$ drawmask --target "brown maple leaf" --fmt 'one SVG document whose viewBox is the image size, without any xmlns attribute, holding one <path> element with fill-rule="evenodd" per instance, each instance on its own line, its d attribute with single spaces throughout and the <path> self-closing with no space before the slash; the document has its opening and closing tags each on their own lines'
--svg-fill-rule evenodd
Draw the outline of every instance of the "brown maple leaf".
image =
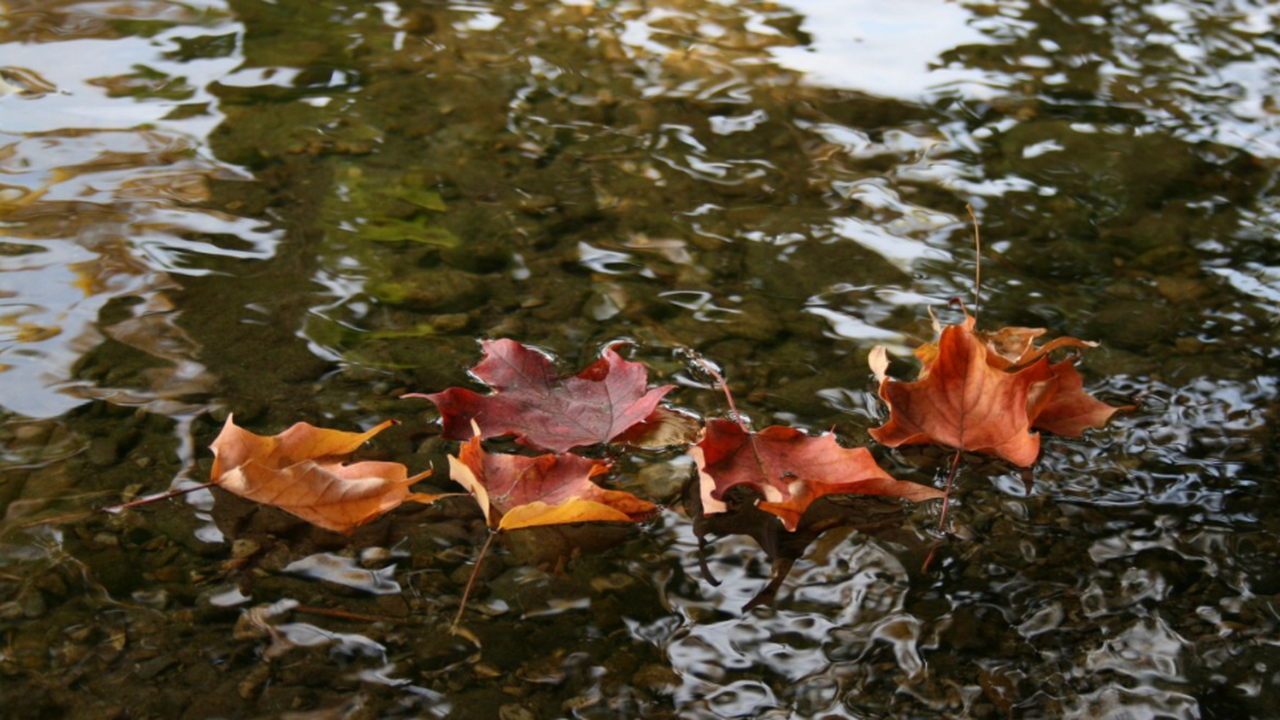
<svg viewBox="0 0 1280 720">
<path fill-rule="evenodd" d="M 395 422 L 387 421 L 366 432 L 354 433 L 320 428 L 304 423 L 297 423 L 282 433 L 271 437 L 258 436 L 235 425 L 229 415 L 223 429 L 211 445 L 215 457 L 211 474 L 212 483 L 253 501 L 277 507 L 320 527 L 347 534 L 407 501 L 429 503 L 442 496 L 411 493 L 408 486 L 430 475 L 429 471 L 410 477 L 404 464 L 369 460 L 345 465 L 340 461 L 369 439 Z"/>
<path fill-rule="evenodd" d="M 563 452 L 573 447 L 609 442 L 653 413 L 661 399 L 673 386 L 647 389 L 647 369 L 641 363 L 624 360 L 611 348 L 607 348 L 599 360 L 574 377 L 559 377 L 550 359 L 540 352 L 509 339 L 483 341 L 484 358 L 470 372 L 496 391 L 484 396 L 463 388 L 450 388 L 440 393 L 405 395 L 430 399 L 441 412 L 444 438 L 466 441 L 472 434 L 472 421 L 478 424 L 482 438 L 514 434 L 522 443 L 554 452 Z"/>
<path fill-rule="evenodd" d="M 966 313 L 963 323 L 942 329 L 939 341 L 922 345 L 914 351 L 923 364 L 916 382 L 898 383 L 886 377 L 887 356 L 883 347 L 874 348 L 869 362 L 880 383 L 880 395 L 891 408 L 890 422 L 871 431 L 873 438 L 890 446 L 915 443 L 933 443 L 1000 456 L 1022 466 L 1030 466 L 1039 452 L 1039 437 L 1032 430 L 1043 430 L 1066 436 L 1079 437 L 1085 429 L 1103 427 L 1114 413 L 1134 408 L 1108 405 L 1088 395 L 1071 358 L 1051 365 L 1046 357 L 1057 348 L 1095 348 L 1097 343 L 1064 336 L 1037 347 L 1034 341 L 1047 331 L 1039 328 L 1008 327 L 995 331 L 976 331 L 976 319 Z"/>
<path fill-rule="evenodd" d="M 962 323 L 944 328 L 931 361 L 926 364 L 919 380 L 907 384 L 883 377 L 878 391 L 891 410 L 889 422 L 870 431 L 873 438 L 891 448 L 906 444 L 936 443 L 954 448 L 992 454 L 1024 467 L 1032 465 L 1039 453 L 1040 441 L 1038 433 L 1031 432 L 1028 399 L 1033 387 L 1042 383 L 1057 384 L 1047 359 L 1042 356 L 1029 366 L 1011 372 L 994 366 L 989 361 L 990 351 L 974 332 L 975 319 L 968 315 Z"/>
<path fill-rule="evenodd" d="M 590 479 L 608 471 L 608 464 L 569 453 L 531 457 L 486 453 L 481 447 L 479 436 L 474 436 L 461 446 L 458 457 L 449 456 L 450 476 L 473 495 L 482 509 L 489 525 L 499 531 L 555 524 L 599 521 L 608 522 L 632 522 L 641 520 L 655 513 L 655 505 L 626 492 L 602 488 Z"/>
<path fill-rule="evenodd" d="M 710 514 L 725 512 L 724 494 L 736 485 L 750 485 L 764 496 L 760 508 L 779 517 L 788 531 L 795 531 L 807 508 L 821 496 L 833 494 L 859 494 L 896 497 L 919 501 L 942 497 L 941 491 L 919 484 L 896 480 L 881 469 L 866 448 L 843 448 L 830 433 L 813 438 L 794 428 L 773 426 L 754 434 L 732 421 L 717 419 L 708 422 L 703 439 L 689 450 L 698 467 L 703 513 Z"/>
</svg>

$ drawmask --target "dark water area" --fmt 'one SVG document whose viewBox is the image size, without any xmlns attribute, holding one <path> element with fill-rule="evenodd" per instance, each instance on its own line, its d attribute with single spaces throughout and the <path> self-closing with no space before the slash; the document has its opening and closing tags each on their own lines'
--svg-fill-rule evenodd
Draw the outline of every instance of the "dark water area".
<svg viewBox="0 0 1280 720">
<path fill-rule="evenodd" d="M 0 718 L 89 718 L 1280 718 L 1280 519 L 1275 426 L 1280 405 L 1280 6 L 1258 0 L 1091 1 L 481 2 L 230 0 L 95 2 L 4 0 L 0 37 Z M 459 634 L 449 630 L 487 529 L 469 497 L 399 509 L 345 538 L 219 490 L 110 514 L 77 514 L 208 480 L 212 442 L 229 413 L 254 433 L 274 434 L 299 421 L 352 431 L 399 419 L 359 455 L 437 471 L 421 488 L 455 492 L 435 408 L 400 395 L 471 386 L 481 338 L 510 337 L 549 351 L 568 374 L 619 340 L 677 406 L 707 418 L 728 415 L 723 394 L 688 362 L 687 348 L 718 365 L 751 422 L 833 432 L 845 446 L 867 446 L 895 477 L 942 487 L 948 451 L 874 446 L 867 432 L 887 419 L 865 356 L 885 344 L 909 374 L 910 349 L 934 337 L 929 310 L 954 323 L 953 297 L 972 303 L 975 256 L 967 203 L 977 212 L 984 241 L 979 325 L 1035 327 L 1100 342 L 1080 366 L 1090 393 L 1139 408 L 1080 438 L 1047 437 L 1033 469 L 967 456 L 941 535 L 937 501 L 911 506 L 885 531 L 843 525 L 812 537 L 711 535 L 703 553 L 681 491 L 694 467 L 682 449 L 621 454 L 608 483 L 662 503 L 659 516 L 634 528 L 586 526 L 511 532 L 484 560 Z M 771 580 L 771 554 L 795 563 L 772 602 L 742 610 Z"/>
</svg>

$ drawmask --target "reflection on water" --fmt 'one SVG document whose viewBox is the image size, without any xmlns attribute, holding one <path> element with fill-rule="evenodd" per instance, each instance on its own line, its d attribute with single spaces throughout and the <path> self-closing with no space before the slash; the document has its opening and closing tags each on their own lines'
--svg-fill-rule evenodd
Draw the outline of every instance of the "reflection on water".
<svg viewBox="0 0 1280 720">
<path fill-rule="evenodd" d="M 130 405 L 152 403 L 209 388 L 192 340 L 174 324 L 170 272 L 203 267 L 183 258 L 218 250 L 191 238 L 215 233 L 260 244 L 258 224 L 195 206 L 206 198 L 209 178 L 243 176 L 233 168 L 210 158 L 206 138 L 220 120 L 207 87 L 239 62 L 228 49 L 207 53 L 187 51 L 211 30 L 233 35 L 238 27 L 224 12 L 168 3 L 140 4 L 105 13 L 96 4 L 62 3 L 10 8 L 0 39 L 6 42 L 6 75 L 17 91 L 1 98 L 7 119 L 0 140 L 0 208 L 4 213 L 3 234 L 7 241 L 0 295 L 7 298 L 0 352 L 0 391 L 6 408 L 30 417 L 54 417 L 95 396 Z M 154 364 L 146 387 L 96 389 L 77 367 L 90 349 L 109 339 L 137 349 Z M 153 31 L 137 36 L 123 30 L 129 22 L 150 23 Z M 107 307 L 118 307 L 110 321 L 100 317 Z"/>
<path fill-rule="evenodd" d="M 30 699 L 17 716 L 304 717 L 967 717 L 1269 717 L 1278 714 L 1275 472 L 1280 223 L 1274 191 L 1279 9 L 1266 1 L 1074 2 L 531 2 L 68 2 L 8 2 L 0 44 L 0 518 L 0 676 Z M 725 371 L 742 408 L 761 427 L 776 422 L 835 432 L 851 446 L 882 420 L 864 356 L 878 342 L 904 351 L 933 335 L 927 308 L 974 295 L 969 202 L 981 218 L 985 245 L 980 323 L 1037 327 L 1103 342 L 1083 367 L 1091 391 L 1142 408 L 1081 440 L 1051 438 L 1031 474 L 975 458 L 966 465 L 933 568 L 921 573 L 938 509 L 922 506 L 886 532 L 825 531 L 801 549 L 767 534 L 712 536 L 704 552 L 677 500 L 689 466 L 676 452 L 620 459 L 617 484 L 672 505 L 651 525 L 603 541 L 597 528 L 510 535 L 481 567 L 462 633 L 448 632 L 486 529 L 466 499 L 403 511 L 342 538 L 223 494 L 55 524 L 38 522 L 201 480 L 224 412 L 268 434 L 299 420 L 350 429 L 393 416 L 404 422 L 363 452 L 416 467 L 448 467 L 434 418 L 397 397 L 467 383 L 478 337 L 513 336 L 580 368 L 604 344 L 624 337 L 681 406 L 721 417 L 724 398 L 688 374 L 678 350 L 692 347 Z M 939 483 L 942 452 L 876 450 L 883 464 L 903 479 Z M 771 604 L 742 611 L 770 583 L 780 558 L 795 565 Z"/>
<path fill-rule="evenodd" d="M 306 578 L 328 581 L 374 594 L 392 594 L 401 592 L 401 586 L 393 579 L 394 567 L 378 569 L 361 568 L 354 558 L 345 558 L 323 553 L 306 557 L 290 563 L 282 570 Z"/>
<path fill-rule="evenodd" d="M 826 87 L 844 88 L 881 97 L 919 101 L 939 92 L 959 93 L 976 100 L 989 100 L 1001 80 L 983 67 L 942 61 L 943 54 L 957 47 L 982 43 L 998 36 L 1000 28 L 974 13 L 975 5 L 931 0 L 908 0 L 888 5 L 870 0 L 836 3 L 819 0 L 800 0 L 789 4 L 802 19 L 799 27 L 807 42 L 770 47 L 770 53 L 781 66 L 804 73 L 805 82 Z M 790 10 L 776 16 L 793 17 Z M 998 11 L 1001 4 L 989 6 Z"/>
</svg>

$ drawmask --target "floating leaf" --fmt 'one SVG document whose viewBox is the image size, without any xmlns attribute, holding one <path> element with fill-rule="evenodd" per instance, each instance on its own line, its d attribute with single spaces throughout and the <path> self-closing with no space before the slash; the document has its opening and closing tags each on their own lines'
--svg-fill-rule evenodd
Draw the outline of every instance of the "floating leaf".
<svg viewBox="0 0 1280 720">
<path fill-rule="evenodd" d="M 843 448 L 830 433 L 813 438 L 794 428 L 774 426 L 754 434 L 728 420 L 716 419 L 708 422 L 703 439 L 689 451 L 698 466 L 703 512 L 710 515 L 728 510 L 723 498 L 729 489 L 738 485 L 749 485 L 764 496 L 760 508 L 779 517 L 788 531 L 794 531 L 805 511 L 816 499 L 829 494 L 859 494 L 895 497 L 918 501 L 943 497 L 935 488 L 897 480 L 881 469 L 866 448 Z"/>
<path fill-rule="evenodd" d="M 490 526 L 500 530 L 579 522 L 631 522 L 643 519 L 655 513 L 654 505 L 627 492 L 604 489 L 590 479 L 609 470 L 605 463 L 568 453 L 535 457 L 487 453 L 482 449 L 478 435 L 462 445 L 457 457 L 449 456 L 451 478 L 470 491 L 480 505 Z"/>
<path fill-rule="evenodd" d="M 891 418 L 884 426 L 870 430 L 873 439 L 892 447 L 908 444 L 932 443 L 995 455 L 1021 466 L 1030 466 L 1039 454 L 1040 436 L 1031 432 L 1027 408 L 1029 394 L 1033 385 L 1054 381 L 1047 359 L 1042 358 L 1031 366 L 1014 372 L 1008 372 L 989 365 L 987 348 L 973 333 L 974 319 L 967 316 L 963 324 L 945 327 L 938 342 L 936 355 L 916 382 L 904 383 L 885 377 L 880 383 L 880 395 L 890 408 Z"/>
<path fill-rule="evenodd" d="M 354 433 L 319 428 L 300 422 L 278 435 L 266 437 L 256 435 L 237 426 L 229 415 L 221 432 L 211 445 L 215 457 L 211 477 L 212 482 L 229 491 L 253 501 L 274 506 L 323 528 L 347 534 L 407 501 L 429 503 L 442 496 L 411 493 L 408 486 L 430 475 L 430 471 L 409 477 L 405 466 L 399 463 L 372 461 L 342 464 L 341 459 L 351 454 L 363 443 L 395 422 L 387 421 L 364 433 Z"/>
<path fill-rule="evenodd" d="M 880 395 L 892 411 L 888 423 L 870 432 L 877 441 L 894 447 L 906 444 L 931 443 L 998 456 L 1024 467 L 1032 465 L 1039 453 L 1040 441 L 1036 429 L 1077 437 L 1087 428 L 1100 427 L 1116 412 L 1132 408 L 1116 408 L 1083 393 L 1083 382 L 1070 359 L 1051 365 L 1047 354 L 1063 347 L 1088 348 L 1097 344 L 1066 336 L 1037 347 L 1034 340 L 1045 333 L 1044 329 L 1012 327 L 993 332 L 975 331 L 976 319 L 967 315 L 962 323 L 943 328 L 938 342 L 925 344 L 914 352 L 924 363 L 915 382 L 898 382 L 886 376 L 887 358 L 882 347 L 874 349 L 868 361 L 880 383 Z"/>
<path fill-rule="evenodd" d="M 441 412 L 444 438 L 466 441 L 472 434 L 472 421 L 478 425 L 481 439 L 512 434 L 526 444 L 559 453 L 574 447 L 608 442 L 651 415 L 671 386 L 647 389 L 647 370 L 643 364 L 622 359 L 612 348 L 607 348 L 599 360 L 574 377 L 560 378 L 549 358 L 540 352 L 509 339 L 483 341 L 484 358 L 470 372 L 496 391 L 484 396 L 467 389 L 451 388 L 439 393 L 405 395 L 430 399 Z"/>
</svg>

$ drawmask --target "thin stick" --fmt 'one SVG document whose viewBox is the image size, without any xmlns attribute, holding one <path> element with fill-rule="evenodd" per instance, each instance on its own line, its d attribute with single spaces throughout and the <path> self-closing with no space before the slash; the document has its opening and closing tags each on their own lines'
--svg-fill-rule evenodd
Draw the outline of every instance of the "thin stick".
<svg viewBox="0 0 1280 720">
<path fill-rule="evenodd" d="M 187 488 L 133 501 L 119 505 L 99 509 L 97 512 L 110 513 L 129 508 L 136 507 L 176 497 L 200 490 L 206 489 L 216 484 L 212 482 L 207 483 Z"/>
<path fill-rule="evenodd" d="M 383 616 L 376 616 L 360 614 L 341 610 L 298 605 L 292 609 L 296 612 L 372 623 L 377 622 L 402 623 L 406 621 L 401 619 Z"/>
<path fill-rule="evenodd" d="M 971 204 L 966 203 L 966 208 L 971 218 L 974 230 L 975 258 L 974 289 L 975 296 L 974 313 L 975 319 L 980 311 L 980 301 L 981 279 L 980 275 L 981 259 L 981 248 L 979 222 L 974 209 Z"/>
<path fill-rule="evenodd" d="M 719 372 L 706 361 L 696 354 L 691 352 L 691 357 L 696 362 L 707 372 L 711 375 L 718 384 L 726 397 L 729 408 L 735 422 L 741 427 L 743 431 L 749 434 L 751 432 L 750 428 L 744 421 L 736 406 L 732 395 L 725 380 Z"/>
<path fill-rule="evenodd" d="M 962 459 L 962 448 L 964 444 L 965 416 L 962 412 L 959 419 L 959 444 L 952 461 L 945 485 L 943 503 L 937 528 L 938 532 L 942 533 L 945 527 L 951 494 Z M 974 288 L 974 317 L 976 321 L 980 309 L 981 301 L 981 247 L 979 222 L 972 204 L 966 203 L 966 209 L 971 217 L 974 233 L 975 257 Z M 934 557 L 939 544 L 936 540 L 922 566 L 922 572 L 926 572 Z"/>
<path fill-rule="evenodd" d="M 962 451 L 957 449 L 952 461 L 951 468 L 948 474 L 944 491 L 944 500 L 940 514 L 940 519 L 938 525 L 938 531 L 942 532 L 945 525 L 949 504 L 950 497 L 954 481 L 958 473 L 958 469 L 962 459 Z"/>
<path fill-rule="evenodd" d="M 456 630 L 460 624 L 462 618 L 464 614 L 467 602 L 472 590 L 482 563 L 493 540 L 498 531 L 490 530 L 488 537 L 476 561 L 463 594 L 458 612 L 451 626 L 451 630 Z"/>
<path fill-rule="evenodd" d="M 69 522 L 81 520 L 97 514 L 111 514 L 124 509 L 140 506 L 169 499 L 210 487 L 215 484 L 211 482 L 177 491 L 169 492 L 114 506 L 109 506 L 88 511 L 57 516 L 36 518 L 20 525 L 25 528 L 44 524 Z"/>
</svg>

